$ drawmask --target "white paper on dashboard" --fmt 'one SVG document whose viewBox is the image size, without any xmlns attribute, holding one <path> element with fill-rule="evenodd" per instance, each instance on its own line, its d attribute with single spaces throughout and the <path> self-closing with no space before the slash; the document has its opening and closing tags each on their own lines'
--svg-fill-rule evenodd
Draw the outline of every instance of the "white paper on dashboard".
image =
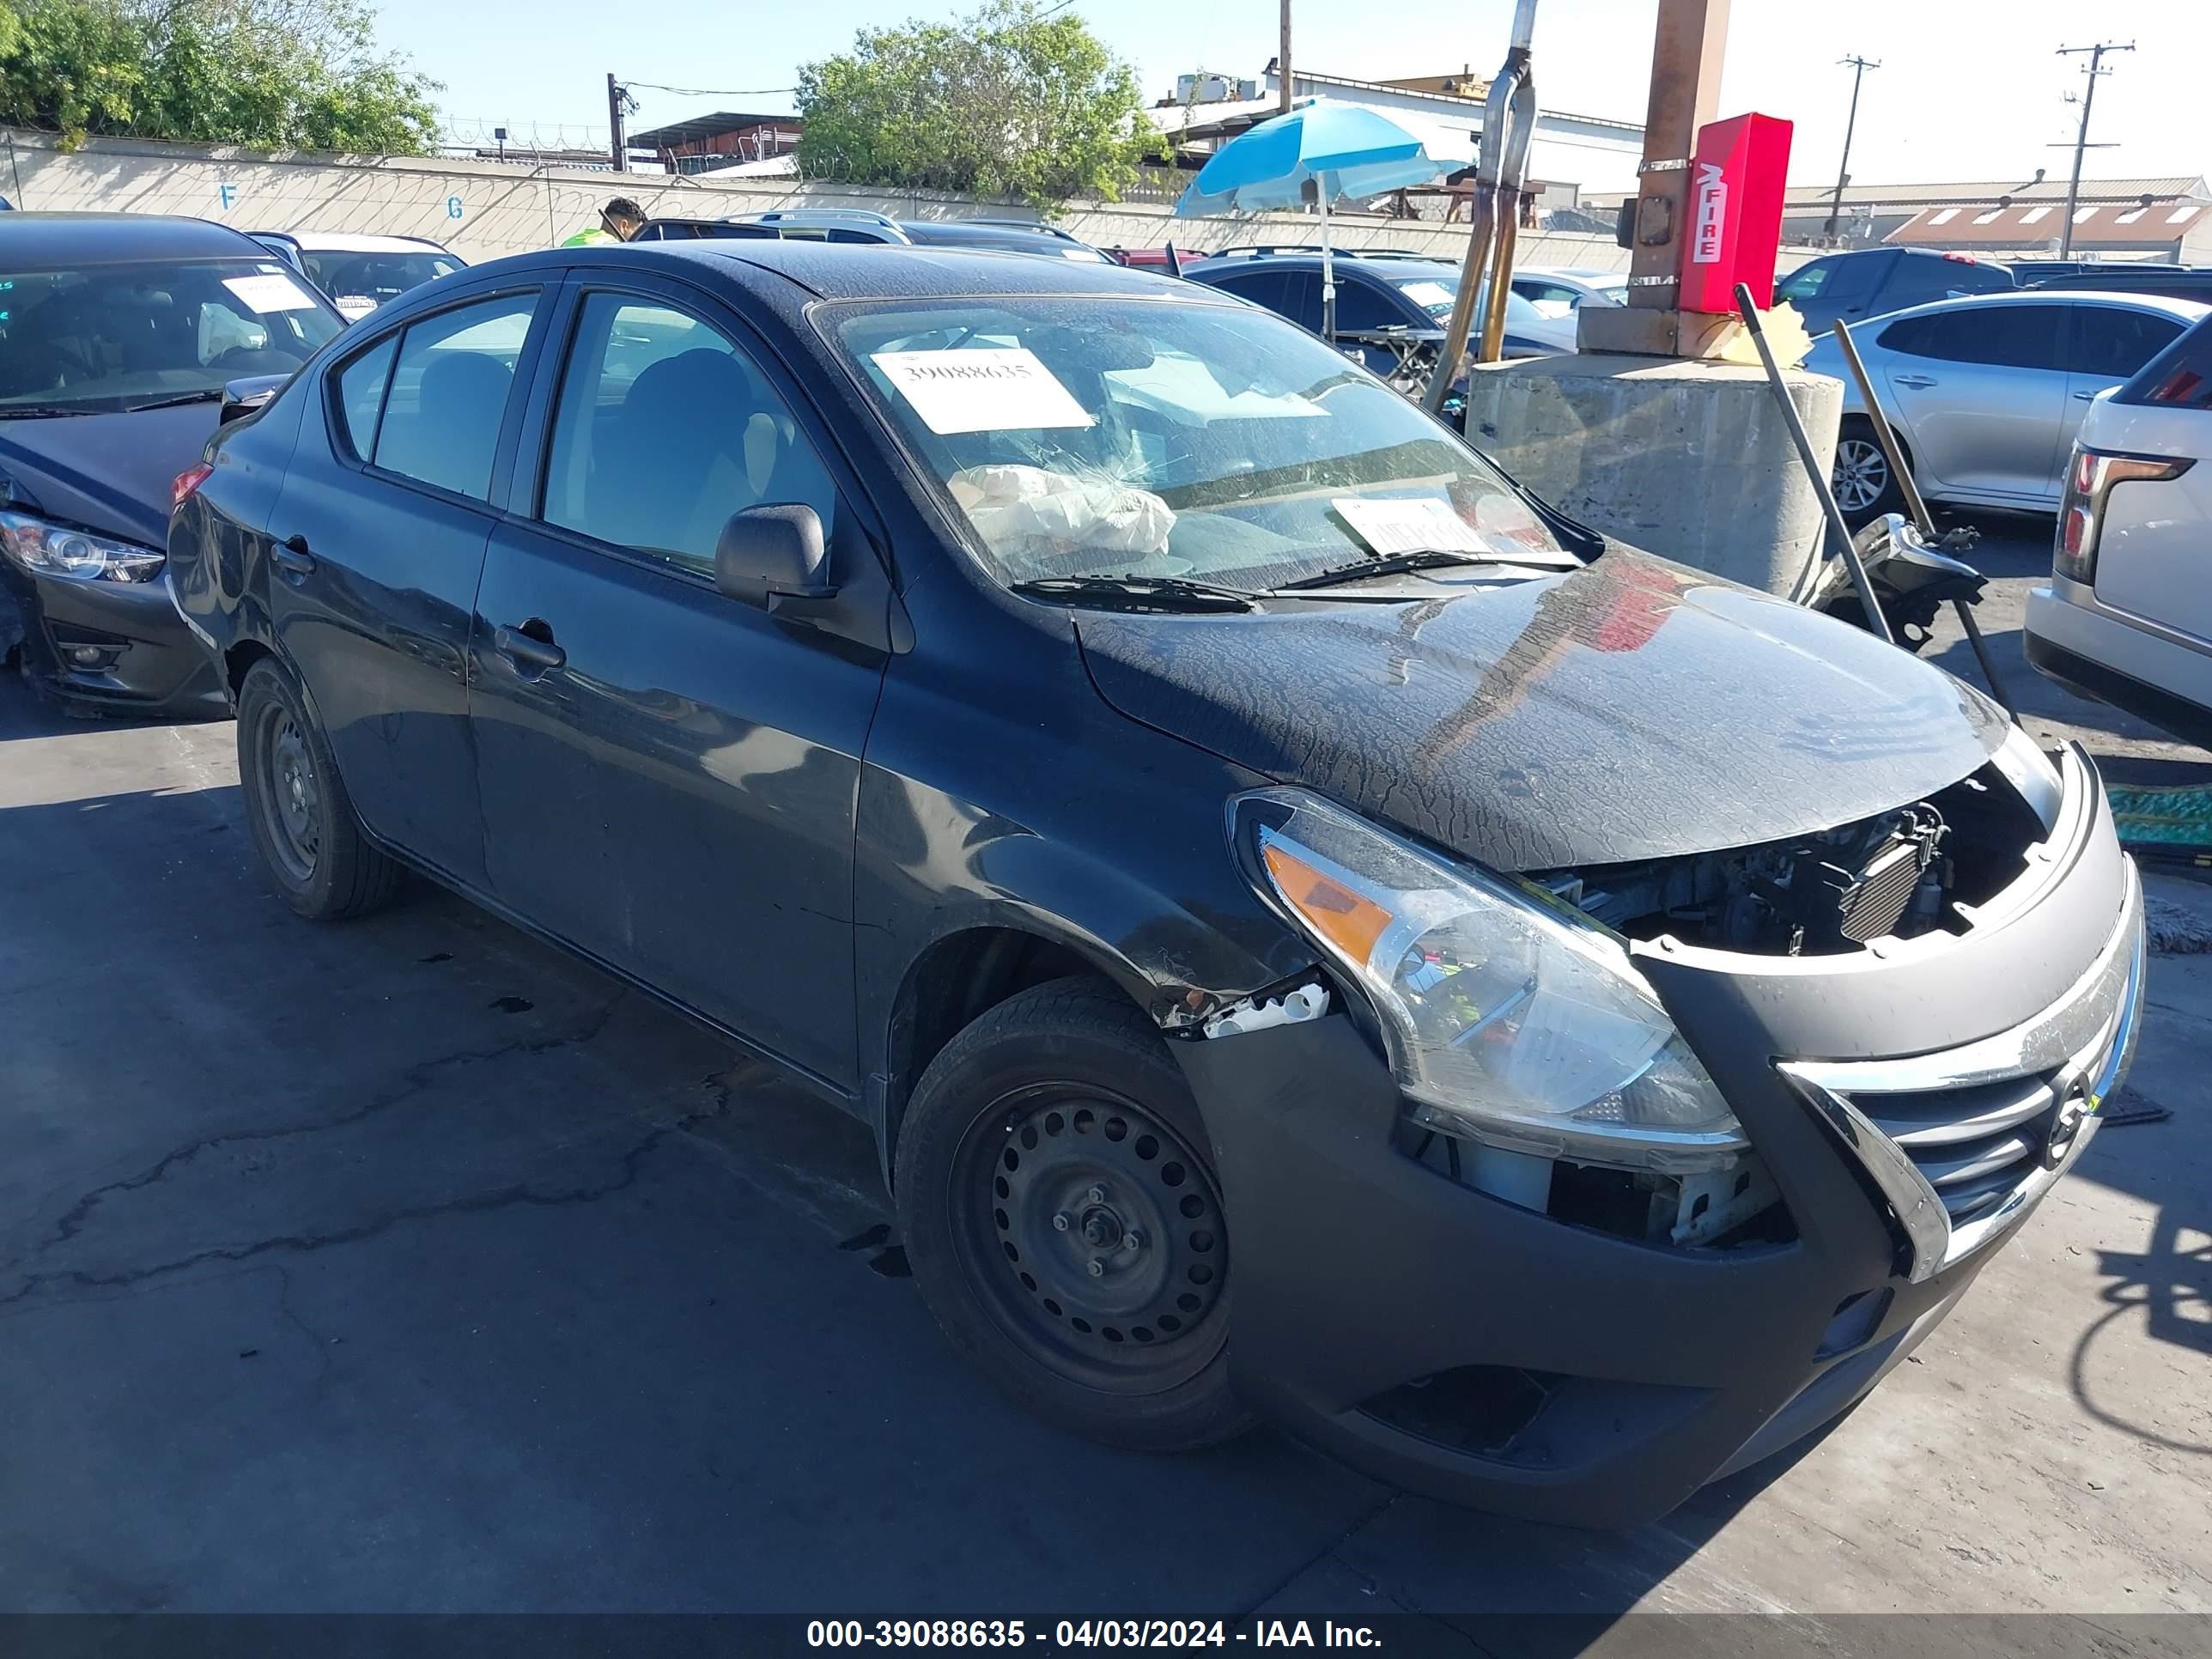
<svg viewBox="0 0 2212 1659">
<path fill-rule="evenodd" d="M 1364 544 L 1377 555 L 1434 550 L 1486 553 L 1492 550 L 1477 531 L 1459 516 L 1448 501 L 1439 497 L 1395 499 L 1334 497 L 1331 505 Z"/>
<path fill-rule="evenodd" d="M 222 284 L 240 301 L 255 313 L 264 314 L 316 308 L 317 301 L 290 277 L 277 272 L 225 278 Z"/>
<path fill-rule="evenodd" d="M 872 361 L 935 434 L 948 435 L 973 432 L 1090 427 L 1095 422 L 1035 355 L 1025 349 L 967 349 L 874 353 Z"/>
</svg>

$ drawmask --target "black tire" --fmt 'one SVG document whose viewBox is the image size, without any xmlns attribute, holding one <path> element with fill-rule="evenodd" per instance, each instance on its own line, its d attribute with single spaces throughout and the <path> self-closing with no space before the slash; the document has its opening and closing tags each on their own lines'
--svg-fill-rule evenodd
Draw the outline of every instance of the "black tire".
<svg viewBox="0 0 2212 1659">
<path fill-rule="evenodd" d="M 264 870 L 279 896 L 299 915 L 315 921 L 334 921 L 368 914 L 389 903 L 398 890 L 400 866 L 366 840 L 328 746 L 290 675 L 273 659 L 263 659 L 249 670 L 240 690 L 237 719 L 239 763 L 248 825 Z"/>
<path fill-rule="evenodd" d="M 1846 417 L 1840 428 L 1832 478 L 1832 488 L 1845 520 L 1854 526 L 1887 514 L 1905 512 L 1906 505 L 1903 489 L 1881 447 L 1871 423 L 1861 416 Z"/>
<path fill-rule="evenodd" d="M 1230 1273 L 1229 1237 L 1202 1125 L 1187 1084 L 1152 1024 L 1109 985 L 1076 977 L 1031 988 L 991 1009 L 957 1035 L 927 1068 L 908 1107 L 896 1150 L 895 1176 L 905 1248 L 916 1279 L 948 1337 L 1012 1396 L 1040 1416 L 1109 1444 L 1153 1452 L 1192 1449 L 1236 1436 L 1253 1421 L 1230 1391 L 1225 1342 Z"/>
</svg>

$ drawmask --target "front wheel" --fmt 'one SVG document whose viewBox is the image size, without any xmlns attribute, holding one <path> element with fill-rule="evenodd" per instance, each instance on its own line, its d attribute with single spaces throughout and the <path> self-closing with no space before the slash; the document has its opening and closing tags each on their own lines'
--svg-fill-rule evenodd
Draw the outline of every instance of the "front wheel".
<svg viewBox="0 0 2212 1659">
<path fill-rule="evenodd" d="M 902 1126 L 895 1173 L 905 1244 L 917 1281 L 949 1337 L 1006 1390 L 1036 1413 L 1105 1443 L 1146 1450 L 1183 1449 L 1227 1438 L 1251 1422 L 1229 1389 L 1225 1344 L 1231 1239 L 1202 1128 L 1187 1084 L 1152 1022 L 1106 985 L 1070 978 L 1025 991 L 986 1013 L 955 1037 L 924 1073 Z"/>
<path fill-rule="evenodd" d="M 1837 446 L 1831 483 L 1838 508 L 1854 524 L 1905 509 L 1905 493 L 1869 423 L 1854 419 L 1844 423 Z"/>
</svg>

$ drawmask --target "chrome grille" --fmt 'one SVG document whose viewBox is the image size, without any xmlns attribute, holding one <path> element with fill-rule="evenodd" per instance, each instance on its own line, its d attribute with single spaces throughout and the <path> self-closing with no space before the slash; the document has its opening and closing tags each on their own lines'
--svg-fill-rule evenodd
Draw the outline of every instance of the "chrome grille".
<svg viewBox="0 0 2212 1659">
<path fill-rule="evenodd" d="M 1899 1146 L 1934 1189 L 1955 1227 L 2000 1203 L 2004 1194 L 2039 1165 L 2060 1103 L 2063 1073 L 2053 1070 L 1983 1085 L 1918 1093 L 1849 1092 L 1849 1099 L 1880 1130 Z"/>
<path fill-rule="evenodd" d="M 2142 995 L 2144 945 L 2140 884 L 2130 866 L 2120 922 L 2100 957 L 2070 991 L 2035 1018 L 2015 1029 L 1946 1052 L 1901 1059 L 1784 1062 L 1778 1067 L 1865 1169 L 1887 1199 L 1904 1237 L 1906 1272 L 1913 1281 L 1923 1280 L 1984 1247 L 2055 1181 L 2094 1132 L 2097 1109 L 2118 1085 L 2131 1054 Z M 2061 1133 L 2063 1120 L 2080 1125 L 2070 1139 Z"/>
</svg>

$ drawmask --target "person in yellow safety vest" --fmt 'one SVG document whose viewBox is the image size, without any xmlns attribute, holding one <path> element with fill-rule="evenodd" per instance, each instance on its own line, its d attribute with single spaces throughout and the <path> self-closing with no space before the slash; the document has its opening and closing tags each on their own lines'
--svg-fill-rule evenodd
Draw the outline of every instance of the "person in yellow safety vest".
<svg viewBox="0 0 2212 1659">
<path fill-rule="evenodd" d="M 619 197 L 609 200 L 601 209 L 599 225 L 585 228 L 567 239 L 561 246 L 609 246 L 629 240 L 646 222 L 646 216 L 634 199 Z"/>
</svg>

